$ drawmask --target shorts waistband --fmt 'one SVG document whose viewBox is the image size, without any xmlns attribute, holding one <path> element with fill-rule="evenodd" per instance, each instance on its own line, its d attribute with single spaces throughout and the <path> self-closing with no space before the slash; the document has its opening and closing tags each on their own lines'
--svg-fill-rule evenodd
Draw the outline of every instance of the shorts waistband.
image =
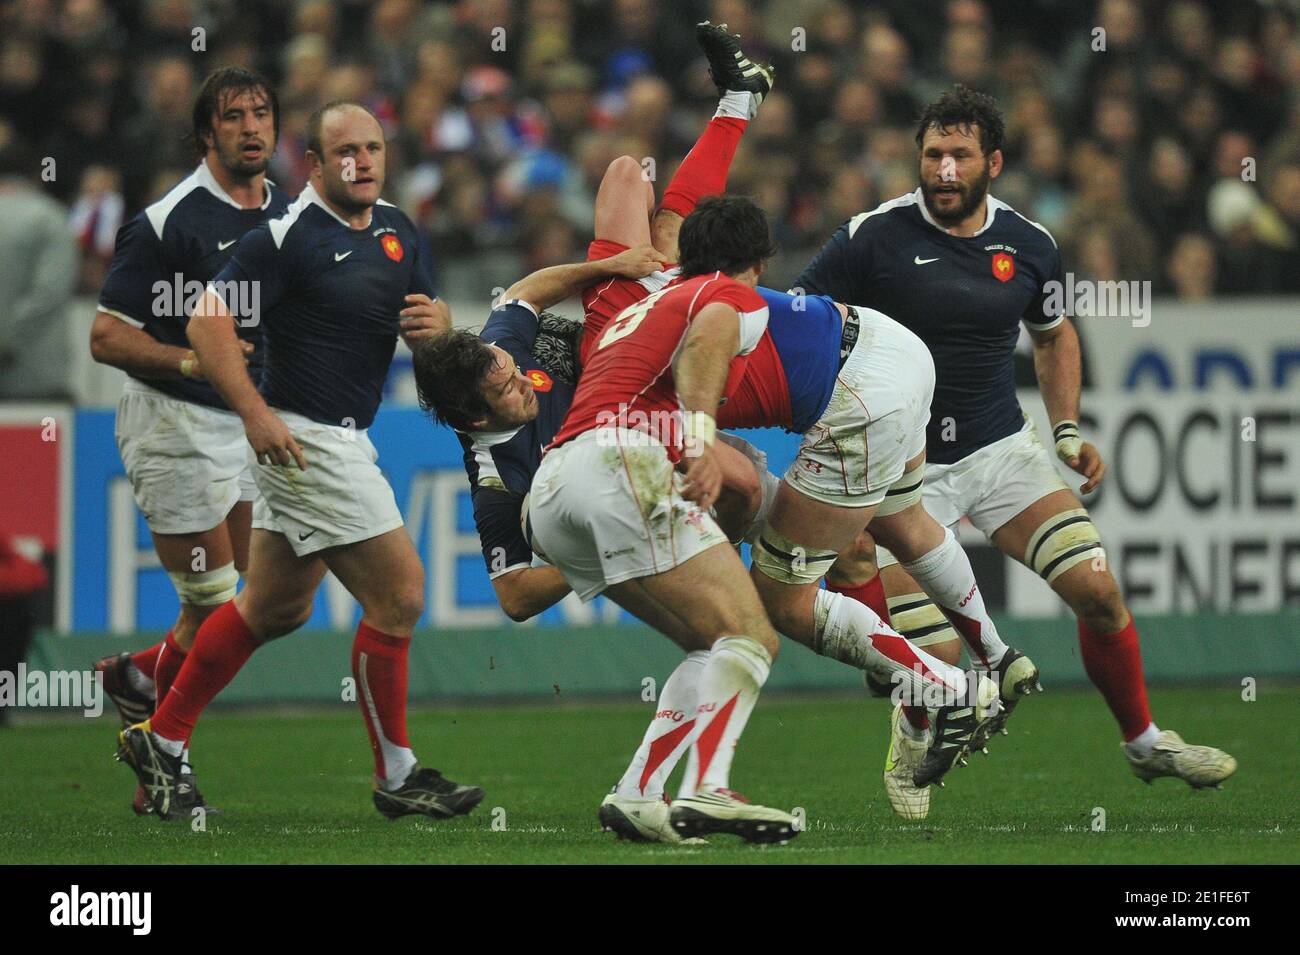
<svg viewBox="0 0 1300 955">
<path fill-rule="evenodd" d="M 860 333 L 861 319 L 855 307 L 851 305 L 846 305 L 847 314 L 845 318 L 840 344 L 839 359 L 837 370 L 842 370 L 853 350 L 859 338 Z"/>
</svg>

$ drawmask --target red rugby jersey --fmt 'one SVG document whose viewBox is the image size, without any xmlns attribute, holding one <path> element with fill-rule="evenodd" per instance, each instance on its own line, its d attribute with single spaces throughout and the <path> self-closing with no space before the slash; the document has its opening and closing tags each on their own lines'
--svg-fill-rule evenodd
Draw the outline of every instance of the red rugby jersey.
<svg viewBox="0 0 1300 955">
<path fill-rule="evenodd" d="M 556 447 L 594 428 L 620 426 L 645 431 L 665 445 L 675 461 L 682 446 L 679 417 L 680 405 L 671 367 L 694 317 L 710 304 L 721 303 L 734 308 L 741 318 L 740 338 L 741 352 L 731 363 L 723 396 L 732 395 L 744 370 L 748 353 L 753 350 L 766 326 L 767 305 L 754 289 L 717 272 L 677 281 L 625 309 L 607 326 L 592 347 L 568 415 L 549 448 Z"/>
</svg>

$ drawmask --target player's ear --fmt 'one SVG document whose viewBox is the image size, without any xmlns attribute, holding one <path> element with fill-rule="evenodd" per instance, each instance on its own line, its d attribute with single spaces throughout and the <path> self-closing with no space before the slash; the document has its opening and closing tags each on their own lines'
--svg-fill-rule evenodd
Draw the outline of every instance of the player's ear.
<svg viewBox="0 0 1300 955">
<path fill-rule="evenodd" d="M 1003 165 L 1003 154 L 1000 148 L 993 151 L 989 158 L 989 172 L 990 178 L 996 178 L 1001 172 Z"/>
</svg>

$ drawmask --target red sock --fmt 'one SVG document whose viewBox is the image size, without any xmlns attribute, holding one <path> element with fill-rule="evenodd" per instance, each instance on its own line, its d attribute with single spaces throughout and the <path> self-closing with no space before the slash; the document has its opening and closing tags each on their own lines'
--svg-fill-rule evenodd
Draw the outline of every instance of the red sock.
<svg viewBox="0 0 1300 955">
<path fill-rule="evenodd" d="M 686 217 L 692 212 L 701 198 L 725 192 L 727 175 L 739 141 L 748 124 L 746 120 L 727 117 L 714 117 L 691 149 L 682 161 L 666 190 L 660 207 Z"/>
<path fill-rule="evenodd" d="M 173 632 L 169 631 L 166 636 L 162 651 L 158 656 L 154 677 L 156 688 L 156 694 L 155 699 L 160 702 L 164 700 L 183 664 L 187 654 L 175 641 Z"/>
<path fill-rule="evenodd" d="M 1130 741 L 1142 733 L 1152 722 L 1143 675 L 1138 637 L 1134 622 L 1131 617 L 1125 628 L 1109 635 L 1098 635 L 1090 632 L 1080 620 L 1078 628 L 1082 660 L 1087 674 L 1101 692 L 1121 728 L 1125 741 Z"/>
<path fill-rule="evenodd" d="M 154 732 L 167 739 L 188 742 L 200 714 L 216 695 L 229 684 L 259 645 L 232 600 L 223 605 L 206 619 L 197 632 L 193 645 L 171 687 L 152 718 L 151 725 Z"/>
<path fill-rule="evenodd" d="M 886 625 L 891 625 L 886 596 L 881 575 L 878 573 L 864 583 L 854 586 L 838 586 L 825 581 L 826 590 L 845 595 L 865 605 L 874 611 Z M 903 705 L 903 715 L 913 727 L 922 730 L 929 727 L 928 711 L 924 706 L 910 705 Z"/>
<path fill-rule="evenodd" d="M 362 620 L 357 629 L 352 655 L 352 669 L 357 686 L 357 696 L 370 738 L 375 760 L 375 774 L 381 779 L 403 774 L 414 762 L 409 745 L 406 723 L 406 704 L 410 639 L 396 637 L 377 630 Z"/>
<path fill-rule="evenodd" d="M 158 657 L 165 644 L 161 642 L 160 643 L 131 655 L 131 662 L 139 672 L 151 679 L 155 679 L 155 673 Z M 171 639 L 170 630 L 166 638 Z"/>
<path fill-rule="evenodd" d="M 862 584 L 854 586 L 837 586 L 825 581 L 826 590 L 836 593 L 841 593 L 865 605 L 875 612 L 886 625 L 892 626 L 890 618 L 886 596 L 881 575 L 878 573 L 869 580 Z"/>
</svg>

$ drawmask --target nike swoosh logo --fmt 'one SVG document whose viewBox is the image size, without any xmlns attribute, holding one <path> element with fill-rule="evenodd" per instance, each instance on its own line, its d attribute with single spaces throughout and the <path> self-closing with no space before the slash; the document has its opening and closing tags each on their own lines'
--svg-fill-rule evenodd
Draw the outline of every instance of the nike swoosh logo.
<svg viewBox="0 0 1300 955">
<path fill-rule="evenodd" d="M 304 534 L 300 532 L 298 534 L 298 538 L 300 542 L 304 542 L 309 538 L 316 533 L 316 528 L 310 532 Z"/>
<path fill-rule="evenodd" d="M 225 242 L 218 242 L 217 247 L 217 251 L 223 251 L 235 244 L 239 240 L 230 240 Z"/>
<path fill-rule="evenodd" d="M 334 260 L 337 262 L 341 261 L 347 257 L 352 254 L 352 251 L 341 253 L 334 253 Z"/>
<path fill-rule="evenodd" d="M 918 256 L 914 257 L 914 264 L 919 265 L 927 264 L 939 260 L 939 257 L 927 259 L 923 259 Z"/>
</svg>

